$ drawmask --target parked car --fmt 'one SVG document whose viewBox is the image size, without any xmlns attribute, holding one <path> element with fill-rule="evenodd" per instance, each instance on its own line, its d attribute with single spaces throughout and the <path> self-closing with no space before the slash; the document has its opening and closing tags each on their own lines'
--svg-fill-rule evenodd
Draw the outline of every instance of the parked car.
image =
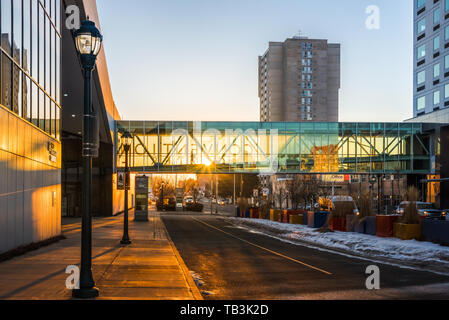
<svg viewBox="0 0 449 320">
<path fill-rule="evenodd" d="M 444 220 L 449 221 L 449 216 L 448 218 L 449 213 L 449 209 L 446 209 L 442 210 L 442 215 L 441 219 Z"/>
<path fill-rule="evenodd" d="M 354 215 L 358 215 L 359 211 L 355 202 L 352 197 L 348 196 L 332 196 L 330 197 L 324 198 L 320 198 L 318 204 L 319 202 L 319 208 L 322 210 L 326 211 L 330 211 L 334 210 L 336 204 L 350 203 L 349 204 L 354 207 L 353 211 Z"/>
<path fill-rule="evenodd" d="M 449 213 L 449 211 L 447 208 L 446 210 L 442 210 L 442 220 L 444 220 L 449 221 L 449 215 L 448 217 Z"/>
<path fill-rule="evenodd" d="M 188 196 L 184 197 L 184 205 L 190 204 L 195 202 L 194 201 L 194 200 L 192 196 Z"/>
<path fill-rule="evenodd" d="M 437 209 L 434 204 L 430 203 L 422 202 L 416 202 L 417 209 L 419 215 L 427 219 L 445 219 L 446 215 L 446 212 L 441 210 Z M 410 201 L 402 201 L 397 208 L 396 213 L 400 215 L 404 213 L 405 208 L 409 205 Z"/>
</svg>

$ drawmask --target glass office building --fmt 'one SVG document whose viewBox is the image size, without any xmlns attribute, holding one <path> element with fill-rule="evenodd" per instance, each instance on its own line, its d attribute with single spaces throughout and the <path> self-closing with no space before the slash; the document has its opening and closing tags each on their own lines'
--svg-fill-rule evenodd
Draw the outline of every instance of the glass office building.
<svg viewBox="0 0 449 320">
<path fill-rule="evenodd" d="M 60 83 L 61 63 L 61 32 L 60 28 L 61 16 L 60 0 L 1 0 L 1 21 L 0 25 L 1 41 L 1 67 L 0 71 L 1 77 L 1 96 L 0 100 L 2 105 L 24 119 L 53 137 L 59 140 L 61 111 Z"/>
<path fill-rule="evenodd" d="M 0 253 L 9 251 L 15 248 L 38 242 L 60 235 L 61 231 L 61 157 L 60 129 L 61 109 L 61 0 L 0 0 L 0 33 L 1 37 L 0 52 L 0 178 Z"/>
<path fill-rule="evenodd" d="M 128 130 L 133 136 L 133 144 L 131 148 L 130 165 L 135 172 L 231 173 L 299 173 L 338 174 L 342 173 L 369 174 L 397 173 L 402 174 L 428 174 L 433 166 L 431 162 L 434 157 L 430 135 L 424 132 L 423 124 L 415 123 L 312 123 L 278 122 L 269 123 L 249 122 L 189 122 L 119 121 L 117 125 L 117 167 L 124 167 L 124 153 L 121 140 L 122 133 Z"/>
</svg>

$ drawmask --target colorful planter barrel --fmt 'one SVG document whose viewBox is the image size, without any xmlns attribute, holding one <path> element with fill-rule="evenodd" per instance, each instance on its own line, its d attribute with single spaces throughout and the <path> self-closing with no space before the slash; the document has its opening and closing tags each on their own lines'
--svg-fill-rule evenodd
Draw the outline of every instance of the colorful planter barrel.
<svg viewBox="0 0 449 320">
<path fill-rule="evenodd" d="M 329 224 L 329 228 L 334 231 L 339 231 L 346 232 L 346 218 L 336 217 L 334 217 L 330 219 Z"/>
<path fill-rule="evenodd" d="M 376 218 L 376 235 L 380 237 L 393 237 L 393 224 L 397 221 L 400 216 L 398 215 L 377 215 Z"/>
<path fill-rule="evenodd" d="M 259 217 L 259 209 L 257 208 L 251 208 L 250 211 L 250 218 L 253 219 L 258 219 Z"/>
<path fill-rule="evenodd" d="M 280 222 L 284 223 L 288 223 L 289 221 L 289 216 L 291 215 L 284 213 L 280 216 Z"/>
<path fill-rule="evenodd" d="M 267 213 L 260 211 L 259 212 L 259 219 L 268 219 L 269 217 Z"/>
<path fill-rule="evenodd" d="M 245 211 L 245 216 L 243 217 L 247 218 L 250 218 L 250 210 L 249 209 Z"/>
<path fill-rule="evenodd" d="M 282 210 L 270 209 L 270 220 L 273 221 L 279 222 L 280 220 L 280 215 L 282 214 Z"/>
<path fill-rule="evenodd" d="M 419 224 L 412 224 L 394 223 L 393 226 L 393 233 L 394 237 L 404 240 L 413 240 L 411 239 L 420 240 L 421 238 L 421 223 Z"/>
<path fill-rule="evenodd" d="M 365 233 L 365 220 L 364 218 L 361 222 L 359 219 L 357 219 L 355 215 L 347 215 L 346 220 L 346 231 L 348 232 Z"/>
<path fill-rule="evenodd" d="M 312 228 L 320 228 L 326 223 L 329 213 L 327 212 L 321 211 L 323 212 L 308 212 L 308 226 Z"/>
<path fill-rule="evenodd" d="M 295 211 L 291 210 L 284 210 L 282 214 L 281 222 L 285 223 L 289 223 L 290 219 L 290 215 L 295 214 Z"/>
<path fill-rule="evenodd" d="M 282 222 L 286 223 L 290 223 L 290 216 L 294 215 L 296 216 L 300 215 L 301 217 L 303 214 L 304 210 L 284 210 L 283 215 Z"/>
<path fill-rule="evenodd" d="M 422 240 L 437 243 L 443 245 L 449 246 L 449 221 L 439 220 L 429 220 L 427 219 L 422 221 Z"/>
<path fill-rule="evenodd" d="M 307 226 L 308 224 L 308 212 L 303 212 L 303 224 Z"/>
<path fill-rule="evenodd" d="M 289 218 L 289 223 L 291 224 L 295 224 L 302 225 L 303 223 L 303 215 L 290 215 Z"/>
<path fill-rule="evenodd" d="M 366 223 L 364 219 L 363 221 L 355 221 L 353 224 L 353 232 L 360 233 L 365 233 L 365 227 Z"/>
<path fill-rule="evenodd" d="M 346 231 L 349 232 L 354 232 L 355 226 L 355 216 L 353 215 L 347 215 L 346 218 Z"/>
<path fill-rule="evenodd" d="M 377 232 L 376 233 L 377 223 L 377 217 L 375 216 L 369 216 L 364 218 L 364 233 L 366 234 L 375 236 Z"/>
</svg>

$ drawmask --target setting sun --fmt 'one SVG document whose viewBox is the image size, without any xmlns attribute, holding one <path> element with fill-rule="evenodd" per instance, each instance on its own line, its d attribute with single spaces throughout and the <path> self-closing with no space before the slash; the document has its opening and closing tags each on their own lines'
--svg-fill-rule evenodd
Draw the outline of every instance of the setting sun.
<svg viewBox="0 0 449 320">
<path fill-rule="evenodd" d="M 202 160 L 202 164 L 208 167 L 209 167 L 213 164 L 212 163 L 209 159 L 205 158 Z"/>
</svg>

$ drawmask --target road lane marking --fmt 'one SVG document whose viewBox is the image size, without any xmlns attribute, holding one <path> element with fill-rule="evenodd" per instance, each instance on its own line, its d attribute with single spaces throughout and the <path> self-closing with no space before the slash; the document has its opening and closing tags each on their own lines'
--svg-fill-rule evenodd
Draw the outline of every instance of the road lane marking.
<svg viewBox="0 0 449 320">
<path fill-rule="evenodd" d="M 211 228 L 221 232 L 229 236 L 239 240 L 253 246 L 271 253 L 278 256 L 282 257 L 286 259 L 302 265 L 312 269 L 323 273 L 328 275 L 332 275 L 332 273 L 306 263 L 277 252 L 261 246 L 236 236 L 232 234 L 213 226 L 205 222 L 192 217 L 192 219 Z"/>
</svg>

